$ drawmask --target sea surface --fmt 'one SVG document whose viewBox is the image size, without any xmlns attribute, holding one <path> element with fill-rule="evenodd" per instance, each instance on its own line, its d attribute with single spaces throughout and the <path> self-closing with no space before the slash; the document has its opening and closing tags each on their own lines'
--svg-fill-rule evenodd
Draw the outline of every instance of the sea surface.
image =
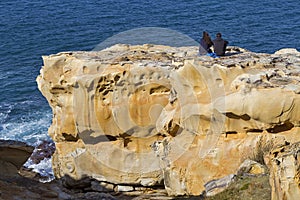
<svg viewBox="0 0 300 200">
<path fill-rule="evenodd" d="M 150 1 L 142 0 L 79 0 L 75 1 L 57 0 L 46 1 L 32 0 L 20 0 L 14 1 L 0 0 L 0 7 L 0 139 L 9 139 L 23 141 L 35 146 L 44 140 L 50 140 L 47 130 L 51 123 L 52 113 L 48 103 L 39 91 L 35 80 L 43 63 L 41 56 L 66 51 L 92 51 L 98 46 L 111 38 L 120 38 L 118 34 L 130 36 L 130 41 L 135 41 L 134 29 L 143 30 L 160 30 L 156 33 L 157 38 L 168 38 L 168 33 L 162 33 L 167 29 L 172 33 L 176 32 L 198 42 L 203 31 L 207 31 L 213 39 L 217 32 L 221 32 L 224 39 L 228 40 L 230 45 L 239 46 L 255 52 L 273 53 L 282 48 L 295 48 L 300 50 L 300 9 L 299 2 L 294 0 L 247 0 L 215 1 L 187 0 L 183 1 L 171 0 Z M 173 35 L 168 44 L 182 40 Z M 147 43 L 147 38 L 142 42 Z"/>
</svg>

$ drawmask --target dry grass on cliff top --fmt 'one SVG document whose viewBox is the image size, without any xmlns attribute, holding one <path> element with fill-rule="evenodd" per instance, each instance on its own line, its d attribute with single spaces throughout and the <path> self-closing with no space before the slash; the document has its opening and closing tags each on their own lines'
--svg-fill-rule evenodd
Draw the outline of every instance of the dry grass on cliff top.
<svg viewBox="0 0 300 200">
<path fill-rule="evenodd" d="M 237 177 L 239 178 L 226 189 L 226 190 L 211 197 L 206 197 L 205 200 L 270 200 L 271 198 L 271 187 L 269 183 L 269 176 L 265 175 L 260 175 L 262 176 L 250 177 L 244 177 L 246 176 Z"/>
</svg>

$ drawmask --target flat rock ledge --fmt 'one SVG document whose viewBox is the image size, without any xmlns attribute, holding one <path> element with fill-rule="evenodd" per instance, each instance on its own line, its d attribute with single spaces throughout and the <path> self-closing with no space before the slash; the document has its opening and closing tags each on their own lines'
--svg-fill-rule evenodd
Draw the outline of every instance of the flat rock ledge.
<svg viewBox="0 0 300 200">
<path fill-rule="evenodd" d="M 277 147 L 292 145 L 300 141 L 300 53 L 294 49 L 283 49 L 272 54 L 256 53 L 237 47 L 228 47 L 226 56 L 216 59 L 205 56 L 198 56 L 198 47 L 174 47 L 155 45 L 130 46 L 120 44 L 101 51 L 79 52 L 65 52 L 43 57 L 44 64 L 37 79 L 39 89 L 45 97 L 52 109 L 53 115 L 52 124 L 48 131 L 56 145 L 56 150 L 53 156 L 53 168 L 56 178 L 65 180 L 66 185 L 72 187 L 80 184 L 80 180 L 96 180 L 94 187 L 121 192 L 145 190 L 149 188 L 164 188 L 169 196 L 197 196 L 205 193 L 208 183 L 238 173 L 240 167 L 245 160 L 252 160 L 265 165 L 270 152 Z M 272 199 L 276 199 L 282 194 L 287 194 L 292 200 L 294 187 L 299 188 L 299 160 L 290 157 L 288 162 L 283 162 L 279 165 L 271 164 L 276 161 L 269 161 L 267 166 L 270 171 L 270 184 L 272 188 Z M 279 188 L 279 183 L 282 178 L 278 170 L 283 168 L 287 174 L 291 166 L 297 172 L 289 174 L 295 183 L 290 187 Z"/>
</svg>

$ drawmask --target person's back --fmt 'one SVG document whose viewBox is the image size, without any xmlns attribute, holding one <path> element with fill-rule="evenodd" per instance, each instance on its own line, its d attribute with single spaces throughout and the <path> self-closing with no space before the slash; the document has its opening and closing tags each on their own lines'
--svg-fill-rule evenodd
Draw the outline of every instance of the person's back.
<svg viewBox="0 0 300 200">
<path fill-rule="evenodd" d="M 224 56 L 225 54 L 226 48 L 228 44 L 228 41 L 227 41 L 223 39 L 222 38 L 221 33 L 217 33 L 215 41 L 214 39 L 213 42 L 214 52 L 215 52 L 217 56 Z"/>
</svg>

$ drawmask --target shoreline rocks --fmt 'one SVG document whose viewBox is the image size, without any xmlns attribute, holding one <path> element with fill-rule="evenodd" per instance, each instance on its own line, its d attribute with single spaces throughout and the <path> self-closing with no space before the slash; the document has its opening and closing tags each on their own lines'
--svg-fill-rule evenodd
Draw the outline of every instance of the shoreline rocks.
<svg viewBox="0 0 300 200">
<path fill-rule="evenodd" d="M 0 176 L 15 176 L 18 172 L 18 171 L 23 165 L 31 155 L 34 149 L 34 147 L 30 146 L 25 143 L 16 141 L 8 140 L 0 140 Z"/>
<path fill-rule="evenodd" d="M 86 177 L 105 183 L 135 187 L 149 187 L 164 186 L 169 195 L 199 195 L 205 191 L 205 184 L 212 180 L 216 180 L 237 172 L 241 164 L 248 159 L 263 163 L 265 155 L 278 146 L 300 141 L 300 53 L 291 49 L 284 49 L 272 54 L 255 53 L 236 47 L 228 47 L 227 56 L 216 59 L 205 56 L 197 56 L 198 47 L 182 47 L 178 48 L 156 45 L 131 46 L 127 45 L 117 45 L 98 52 L 66 52 L 43 57 L 44 65 L 37 79 L 39 89 L 49 102 L 53 112 L 53 122 L 48 132 L 57 146 L 53 158 L 53 170 L 58 179 L 68 176 L 76 181 Z"/>
</svg>

